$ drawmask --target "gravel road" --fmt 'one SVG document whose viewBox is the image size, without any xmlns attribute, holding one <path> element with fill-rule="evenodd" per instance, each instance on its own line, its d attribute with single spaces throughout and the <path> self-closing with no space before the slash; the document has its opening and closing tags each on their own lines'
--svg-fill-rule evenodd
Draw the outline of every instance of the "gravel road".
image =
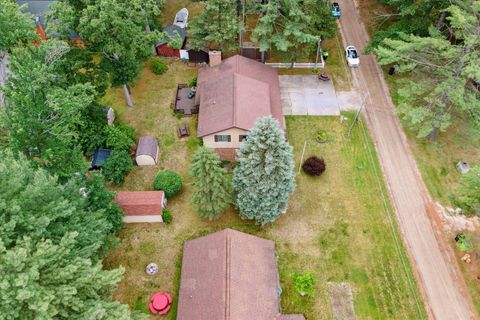
<svg viewBox="0 0 480 320">
<path fill-rule="evenodd" d="M 412 263 L 429 316 L 433 319 L 477 319 L 463 279 L 456 261 L 443 233 L 430 198 L 422 180 L 405 136 L 395 112 L 383 74 L 373 55 L 360 55 L 360 68 L 352 70 L 354 86 L 364 94 L 365 114 L 372 137 L 374 141 L 383 172 L 395 210 L 400 229 Z M 368 41 L 368 35 L 361 21 L 354 0 L 338 0 L 342 11 L 340 23 L 344 41 L 349 45 L 355 45 L 361 54 Z"/>
</svg>

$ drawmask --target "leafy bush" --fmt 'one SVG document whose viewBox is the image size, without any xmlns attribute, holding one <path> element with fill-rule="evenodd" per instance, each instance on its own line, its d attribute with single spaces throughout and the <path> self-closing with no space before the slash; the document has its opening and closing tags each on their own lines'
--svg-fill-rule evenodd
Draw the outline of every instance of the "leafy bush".
<svg viewBox="0 0 480 320">
<path fill-rule="evenodd" d="M 164 61 L 158 58 L 154 58 L 152 61 L 150 66 L 153 73 L 160 75 L 164 74 L 168 69 L 168 67 Z"/>
<path fill-rule="evenodd" d="M 164 208 L 162 212 L 162 216 L 163 222 L 167 223 L 165 224 L 170 224 L 173 218 L 169 210 L 170 209 Z"/>
<path fill-rule="evenodd" d="M 173 171 L 169 170 L 161 170 L 157 175 L 154 182 L 153 186 L 154 190 L 163 190 L 167 198 L 171 198 L 172 197 L 179 192 L 182 188 L 183 183 L 183 179 L 180 175 Z"/>
<path fill-rule="evenodd" d="M 81 122 L 78 129 L 79 137 L 78 139 L 83 151 L 88 155 L 92 155 L 97 149 L 104 146 L 106 141 L 106 134 L 105 132 L 107 125 L 106 113 L 104 111 L 104 106 L 93 104 L 89 106 L 84 111 L 83 116 L 85 120 Z"/>
<path fill-rule="evenodd" d="M 455 190 L 455 194 L 451 196 L 453 204 L 461 208 L 466 215 L 480 215 L 480 164 L 472 168 L 467 174 L 463 175 L 460 182 L 460 186 Z"/>
<path fill-rule="evenodd" d="M 88 182 L 87 187 L 87 206 L 90 211 L 94 211 L 103 210 L 106 220 L 110 222 L 111 226 L 111 233 L 114 233 L 118 231 L 122 228 L 124 224 L 123 219 L 123 211 L 120 206 L 112 202 L 115 198 L 115 193 L 111 192 L 105 188 L 104 183 L 104 177 L 99 174 L 92 174 L 91 178 Z"/>
<path fill-rule="evenodd" d="M 455 239 L 458 247 L 459 247 L 462 252 L 471 252 L 473 249 L 473 245 L 471 240 L 469 236 L 465 234 L 461 233 L 462 234 L 458 234 Z"/>
<path fill-rule="evenodd" d="M 107 126 L 106 131 L 106 146 L 114 150 L 128 150 L 135 142 L 135 132 L 134 128 L 126 124 L 121 124 L 114 126 Z"/>
<path fill-rule="evenodd" d="M 325 171 L 326 167 L 324 160 L 315 156 L 312 156 L 305 160 L 305 161 L 302 166 L 302 168 L 306 174 L 313 176 L 319 176 Z"/>
<path fill-rule="evenodd" d="M 197 76 L 194 76 L 190 81 L 188 85 L 190 86 L 188 87 L 196 87 L 197 85 Z"/>
<path fill-rule="evenodd" d="M 106 180 L 107 181 L 112 182 L 118 185 L 122 185 L 126 177 L 133 168 L 133 163 L 131 158 L 128 152 L 124 150 L 113 150 L 109 157 L 105 162 L 102 167 L 102 172 Z"/>
<path fill-rule="evenodd" d="M 310 272 L 306 272 L 302 274 L 298 274 L 294 272 L 290 275 L 295 284 L 295 288 L 298 293 L 302 296 L 308 296 L 313 297 L 314 295 L 314 291 L 317 280 L 316 279 Z"/>
<path fill-rule="evenodd" d="M 321 129 L 316 131 L 316 134 L 315 138 L 318 142 L 323 143 L 327 141 L 327 132 L 325 130 L 321 130 Z"/>
</svg>

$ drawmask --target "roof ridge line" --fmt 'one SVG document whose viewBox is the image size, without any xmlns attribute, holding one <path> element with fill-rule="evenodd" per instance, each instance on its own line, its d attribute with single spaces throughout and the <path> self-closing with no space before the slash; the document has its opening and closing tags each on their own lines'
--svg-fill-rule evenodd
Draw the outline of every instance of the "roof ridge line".
<svg viewBox="0 0 480 320">
<path fill-rule="evenodd" d="M 225 299 L 225 320 L 229 320 L 230 318 L 230 299 L 231 277 L 231 239 L 229 230 L 226 230 L 226 278 Z"/>
<path fill-rule="evenodd" d="M 237 123 L 237 100 L 237 72 L 234 72 L 233 75 L 233 102 L 232 115 L 233 113 L 232 120 L 232 126 L 235 127 Z"/>
</svg>

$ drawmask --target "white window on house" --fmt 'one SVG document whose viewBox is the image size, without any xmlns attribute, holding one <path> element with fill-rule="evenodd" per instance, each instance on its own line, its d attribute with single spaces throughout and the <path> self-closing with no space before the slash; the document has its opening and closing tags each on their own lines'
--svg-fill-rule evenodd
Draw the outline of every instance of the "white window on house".
<svg viewBox="0 0 480 320">
<path fill-rule="evenodd" d="M 247 140 L 247 135 L 239 135 L 239 142 L 242 142 Z"/>
<path fill-rule="evenodd" d="M 215 142 L 231 142 L 231 136 L 229 135 L 216 135 L 214 136 Z"/>
</svg>

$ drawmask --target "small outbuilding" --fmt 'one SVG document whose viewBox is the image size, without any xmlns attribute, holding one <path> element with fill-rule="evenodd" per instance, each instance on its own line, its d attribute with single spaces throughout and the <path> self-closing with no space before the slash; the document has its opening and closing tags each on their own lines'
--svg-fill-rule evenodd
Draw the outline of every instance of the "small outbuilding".
<svg viewBox="0 0 480 320">
<path fill-rule="evenodd" d="M 136 152 L 136 161 L 137 165 L 142 166 L 154 165 L 158 164 L 159 150 L 158 142 L 156 138 L 152 136 L 142 136 L 139 140 Z"/>
<path fill-rule="evenodd" d="M 155 45 L 156 51 L 158 56 L 170 57 L 174 57 L 179 58 L 180 56 L 180 49 L 184 48 L 186 40 L 186 36 L 187 34 L 185 29 L 180 27 L 176 25 L 170 25 L 166 27 L 163 30 L 166 34 L 168 36 L 159 43 Z M 179 47 L 172 47 L 171 42 L 177 40 L 181 42 Z M 179 39 L 176 38 L 179 37 Z"/>
<path fill-rule="evenodd" d="M 167 201 L 163 191 L 123 191 L 117 193 L 115 201 L 124 211 L 125 214 L 123 219 L 125 223 L 159 222 L 163 222 L 162 216 L 163 210 L 166 206 Z"/>
<path fill-rule="evenodd" d="M 108 149 L 99 148 L 92 156 L 91 159 L 91 165 L 90 170 L 99 170 L 110 155 L 112 150 Z"/>
</svg>

